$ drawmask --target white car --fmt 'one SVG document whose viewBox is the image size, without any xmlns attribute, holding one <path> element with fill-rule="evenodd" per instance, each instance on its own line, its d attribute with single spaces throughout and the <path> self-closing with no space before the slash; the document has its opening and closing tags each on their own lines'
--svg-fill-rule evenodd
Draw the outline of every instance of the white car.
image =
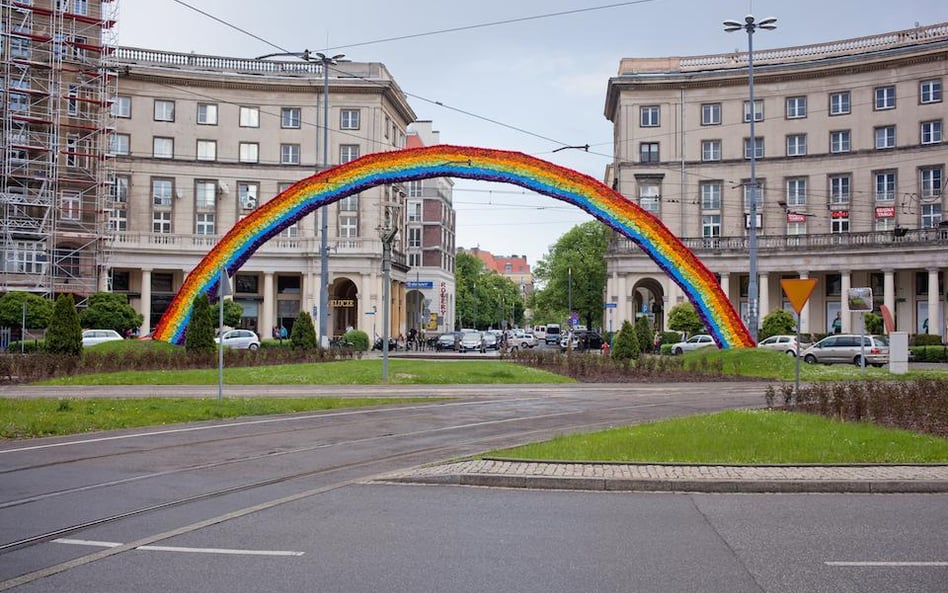
<svg viewBox="0 0 948 593">
<path fill-rule="evenodd" d="M 673 344 L 671 348 L 672 354 L 679 355 L 685 352 L 690 351 L 709 346 L 714 346 L 716 345 L 711 335 L 699 334 L 691 337 L 684 341 Z"/>
<path fill-rule="evenodd" d="M 225 347 L 236 349 L 247 349 L 255 352 L 260 346 L 260 340 L 256 333 L 250 330 L 242 329 L 235 329 L 233 330 L 225 331 L 223 335 L 223 343 Z M 220 343 L 220 338 L 215 338 L 215 343 Z"/>
<path fill-rule="evenodd" d="M 537 344 L 537 339 L 533 334 L 529 333 L 513 334 L 507 338 L 507 345 L 511 348 L 534 348 Z"/>
<path fill-rule="evenodd" d="M 459 348 L 460 352 L 475 351 L 479 351 L 484 352 L 486 348 L 480 331 L 469 331 L 462 333 Z"/>
<path fill-rule="evenodd" d="M 775 335 L 767 338 L 758 343 L 758 348 L 772 349 L 795 357 L 799 351 L 799 346 L 795 336 L 791 335 Z"/>
<path fill-rule="evenodd" d="M 82 331 L 82 347 L 89 347 L 105 342 L 123 340 L 122 336 L 114 330 L 108 329 L 88 329 Z"/>
</svg>

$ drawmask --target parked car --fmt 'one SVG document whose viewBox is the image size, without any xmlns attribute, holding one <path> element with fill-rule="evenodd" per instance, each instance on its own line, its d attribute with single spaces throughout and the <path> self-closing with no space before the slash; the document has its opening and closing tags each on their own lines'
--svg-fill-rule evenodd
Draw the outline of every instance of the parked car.
<svg viewBox="0 0 948 593">
<path fill-rule="evenodd" d="M 482 337 L 483 345 L 485 349 L 499 350 L 499 342 L 498 335 L 492 331 L 486 331 L 488 332 L 483 332 Z"/>
<path fill-rule="evenodd" d="M 82 347 L 88 347 L 93 346 L 104 342 L 122 340 L 122 336 L 117 331 L 109 329 L 88 329 L 82 331 Z"/>
<path fill-rule="evenodd" d="M 458 334 L 455 332 L 447 332 L 449 333 L 444 333 L 438 336 L 435 346 L 437 351 L 451 350 L 455 350 L 455 344 Z"/>
<path fill-rule="evenodd" d="M 235 349 L 246 349 L 254 351 L 260 347 L 260 340 L 257 334 L 251 330 L 243 329 L 234 329 L 223 332 L 223 346 Z M 215 337 L 215 343 L 220 343 L 221 339 Z"/>
<path fill-rule="evenodd" d="M 484 353 L 485 349 L 481 332 L 476 331 L 472 332 L 469 331 L 462 334 L 458 349 L 462 352 L 473 351 L 480 351 Z"/>
<path fill-rule="evenodd" d="M 815 364 L 851 363 L 861 367 L 863 352 L 865 355 L 865 364 L 880 367 L 888 363 L 889 359 L 889 344 L 885 336 L 873 335 L 836 334 L 825 337 L 804 350 L 802 354 L 804 362 Z"/>
<path fill-rule="evenodd" d="M 519 334 L 513 334 L 507 338 L 507 345 L 511 348 L 534 348 L 537 344 L 537 338 L 531 333 L 521 333 Z"/>
<path fill-rule="evenodd" d="M 795 336 L 791 335 L 775 335 L 767 338 L 758 343 L 758 347 L 768 349 L 775 350 L 791 356 L 796 356 L 800 350 Z"/>
<path fill-rule="evenodd" d="M 560 350 L 565 351 L 569 348 L 580 351 L 587 350 L 597 350 L 601 349 L 604 341 L 601 335 L 594 331 L 579 330 L 571 333 L 563 337 L 560 341 Z M 570 340 L 572 344 L 570 347 Z"/>
<path fill-rule="evenodd" d="M 676 343 L 671 346 L 672 354 L 679 355 L 685 352 L 690 351 L 709 346 L 714 346 L 716 345 L 713 339 L 710 335 L 701 334 L 697 334 L 684 341 Z"/>
</svg>

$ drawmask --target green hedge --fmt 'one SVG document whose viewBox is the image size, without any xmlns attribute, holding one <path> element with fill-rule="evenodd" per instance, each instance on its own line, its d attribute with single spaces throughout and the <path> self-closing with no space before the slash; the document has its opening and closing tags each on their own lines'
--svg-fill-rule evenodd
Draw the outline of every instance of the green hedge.
<svg viewBox="0 0 948 593">
<path fill-rule="evenodd" d="M 948 363 L 948 345 L 939 345 L 937 346 L 914 346 L 909 349 L 913 355 L 913 362 L 919 362 L 942 363 Z"/>
</svg>

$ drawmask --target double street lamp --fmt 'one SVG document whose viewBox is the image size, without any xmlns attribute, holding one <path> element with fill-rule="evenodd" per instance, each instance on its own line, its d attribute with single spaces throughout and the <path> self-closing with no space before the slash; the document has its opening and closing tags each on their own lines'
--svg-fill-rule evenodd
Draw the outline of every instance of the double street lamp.
<svg viewBox="0 0 948 593">
<path fill-rule="evenodd" d="M 731 20 L 724 21 L 724 31 L 735 32 L 743 29 L 747 32 L 748 40 L 749 115 L 750 130 L 749 147 L 750 172 L 749 191 L 749 209 L 748 232 L 749 259 L 748 308 L 748 329 L 752 338 L 756 343 L 758 334 L 758 302 L 759 304 L 757 253 L 757 205 L 756 154 L 756 142 L 755 125 L 756 113 L 754 91 L 753 50 L 753 34 L 757 29 L 772 30 L 776 28 L 776 18 L 770 17 L 756 21 L 752 15 L 746 15 L 743 23 Z"/>
<path fill-rule="evenodd" d="M 320 284 L 318 319 L 318 328 L 321 347 L 329 347 L 328 324 L 329 256 L 328 233 L 328 207 L 322 206 L 320 216 L 320 269 L 321 273 Z M 322 165 L 324 171 L 329 165 L 329 143 L 328 139 L 329 121 L 329 92 L 328 79 L 329 67 L 337 64 L 345 58 L 344 54 L 328 56 L 320 52 L 312 52 L 307 49 L 302 52 L 288 52 L 271 54 L 260 56 L 255 59 L 263 59 L 281 56 L 290 56 L 297 57 L 305 61 L 320 63 L 323 76 L 323 158 Z"/>
</svg>

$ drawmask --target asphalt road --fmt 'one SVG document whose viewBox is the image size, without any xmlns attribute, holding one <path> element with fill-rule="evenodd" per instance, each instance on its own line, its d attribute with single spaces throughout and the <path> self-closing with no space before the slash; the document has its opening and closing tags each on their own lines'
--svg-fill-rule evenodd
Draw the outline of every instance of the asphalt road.
<svg viewBox="0 0 948 593">
<path fill-rule="evenodd" d="M 0 447 L 0 590 L 47 593 L 200 591 L 204 592 L 533 591 L 944 591 L 948 576 L 948 507 L 945 495 L 729 495 L 598 493 L 386 484 L 382 478 L 390 472 L 559 434 L 733 407 L 762 405 L 764 385 L 759 383 L 330 388 L 334 393 L 453 396 L 449 402 L 227 421 L 4 443 Z"/>
</svg>

